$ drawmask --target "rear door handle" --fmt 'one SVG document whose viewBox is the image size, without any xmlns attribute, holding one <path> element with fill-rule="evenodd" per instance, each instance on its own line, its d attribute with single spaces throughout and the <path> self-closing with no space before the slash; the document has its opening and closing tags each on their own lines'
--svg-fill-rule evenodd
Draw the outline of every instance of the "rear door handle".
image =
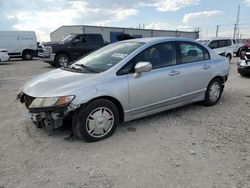
<svg viewBox="0 0 250 188">
<path fill-rule="evenodd" d="M 172 76 L 179 75 L 181 73 L 179 71 L 175 71 L 173 70 L 167 75 Z"/>
<path fill-rule="evenodd" d="M 205 70 L 210 68 L 212 66 L 208 65 L 203 65 L 202 69 L 204 69 Z"/>
</svg>

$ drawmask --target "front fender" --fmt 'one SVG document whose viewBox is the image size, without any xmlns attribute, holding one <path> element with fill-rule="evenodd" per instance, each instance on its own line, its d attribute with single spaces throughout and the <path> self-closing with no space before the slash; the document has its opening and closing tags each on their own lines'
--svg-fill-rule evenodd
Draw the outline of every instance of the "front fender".
<svg viewBox="0 0 250 188">
<path fill-rule="evenodd" d="M 111 97 L 119 101 L 125 111 L 129 109 L 128 94 L 128 87 L 127 76 L 120 76 L 122 77 L 117 77 L 117 79 L 112 79 L 112 81 L 108 80 L 104 83 L 98 84 L 94 84 L 96 85 L 87 88 L 81 89 L 78 90 L 75 95 L 76 96 L 74 100 L 72 102 L 73 104 L 78 106 L 78 107 L 96 98 L 105 97 Z"/>
</svg>

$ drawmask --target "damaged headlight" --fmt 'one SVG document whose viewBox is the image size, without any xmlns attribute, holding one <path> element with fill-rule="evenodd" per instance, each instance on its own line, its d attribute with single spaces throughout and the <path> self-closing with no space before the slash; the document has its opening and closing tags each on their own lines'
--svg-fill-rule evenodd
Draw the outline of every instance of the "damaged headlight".
<svg viewBox="0 0 250 188">
<path fill-rule="evenodd" d="M 245 67 L 249 64 L 244 60 L 240 60 L 238 64 L 240 68 L 241 67 Z"/>
<path fill-rule="evenodd" d="M 35 98 L 30 105 L 29 108 L 40 108 L 49 107 L 64 106 L 70 103 L 74 98 L 74 96 L 63 96 L 61 97 L 47 97 Z"/>
</svg>

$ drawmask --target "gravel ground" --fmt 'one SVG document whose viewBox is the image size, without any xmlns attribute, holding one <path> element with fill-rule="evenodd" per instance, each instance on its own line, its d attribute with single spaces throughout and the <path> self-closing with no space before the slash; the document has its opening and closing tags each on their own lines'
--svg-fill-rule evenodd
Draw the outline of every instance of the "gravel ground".
<svg viewBox="0 0 250 188">
<path fill-rule="evenodd" d="M 54 69 L 52 67 L 38 60 L 34 61 L 26 61 L 16 60 L 7 65 L 0 65 L 0 98 L 1 102 L 0 115 L 0 188 L 13 187 L 31 188 L 40 187 L 66 187 L 70 188 L 89 187 L 122 187 L 126 188 L 141 187 L 187 187 L 193 188 L 198 187 L 226 188 L 235 187 L 250 187 L 250 78 L 241 77 L 236 70 L 237 58 L 231 62 L 231 72 L 224 93 L 218 105 L 211 107 L 204 107 L 198 104 L 190 105 L 161 113 L 124 124 L 119 127 L 113 136 L 101 142 L 89 143 L 77 140 L 64 139 L 70 135 L 69 131 L 59 131 L 51 135 L 35 127 L 28 118 L 26 110 L 19 108 L 15 101 L 16 94 L 20 86 L 35 75 Z"/>
</svg>

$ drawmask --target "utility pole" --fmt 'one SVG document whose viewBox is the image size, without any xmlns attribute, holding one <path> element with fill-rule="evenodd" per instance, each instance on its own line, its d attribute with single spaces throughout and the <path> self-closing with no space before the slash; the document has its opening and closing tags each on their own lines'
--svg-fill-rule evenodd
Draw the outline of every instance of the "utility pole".
<svg viewBox="0 0 250 188">
<path fill-rule="evenodd" d="M 218 34 L 220 25 L 217 25 L 216 28 L 216 37 L 218 37 Z"/>
<path fill-rule="evenodd" d="M 234 30 L 233 39 L 239 38 L 239 23 L 240 9 L 240 5 L 238 5 L 238 9 L 237 14 L 236 23 L 234 25 Z"/>
</svg>

